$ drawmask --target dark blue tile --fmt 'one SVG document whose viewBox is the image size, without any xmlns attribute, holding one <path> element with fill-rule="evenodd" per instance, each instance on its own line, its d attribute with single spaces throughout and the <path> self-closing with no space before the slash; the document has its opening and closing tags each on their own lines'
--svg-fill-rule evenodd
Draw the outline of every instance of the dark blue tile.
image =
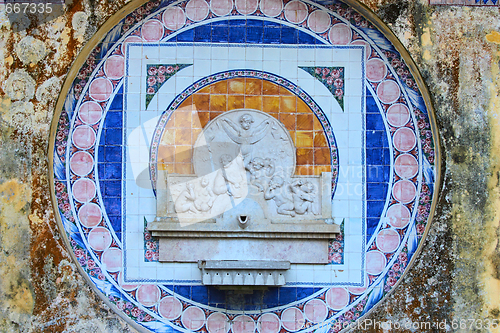
<svg viewBox="0 0 500 333">
<path fill-rule="evenodd" d="M 121 215 L 115 215 L 113 216 L 108 216 L 109 219 L 112 226 L 116 233 L 117 232 L 121 232 L 121 225 L 122 227 L 121 219 Z"/>
<path fill-rule="evenodd" d="M 281 30 L 281 43 L 288 44 L 297 44 L 298 40 L 298 30 L 294 28 L 288 27 L 283 26 Z"/>
<path fill-rule="evenodd" d="M 384 137 L 386 137 L 386 132 L 384 131 L 380 131 L 370 130 L 366 132 L 366 146 L 374 148 L 379 147 L 384 147 Z"/>
<path fill-rule="evenodd" d="M 387 183 L 367 183 L 367 200 L 378 200 L 385 201 L 387 192 L 386 190 L 387 188 Z"/>
<path fill-rule="evenodd" d="M 106 210 L 109 216 L 117 216 L 121 214 L 121 199 L 117 198 L 107 198 L 106 201 Z"/>
<path fill-rule="evenodd" d="M 105 144 L 108 145 L 121 145 L 122 143 L 122 130 L 117 128 L 113 128 L 109 129 L 106 129 L 104 133 L 105 137 Z"/>
<path fill-rule="evenodd" d="M 391 155 L 389 149 L 385 148 L 384 150 L 383 148 L 383 160 L 384 164 L 382 165 L 390 165 L 391 161 Z"/>
<path fill-rule="evenodd" d="M 242 41 L 246 40 L 246 28 L 243 26 L 231 26 L 229 27 L 228 36 L 228 41 L 231 43 L 238 43 Z"/>
<path fill-rule="evenodd" d="M 246 26 L 249 27 L 263 27 L 264 23 L 263 22 L 265 21 L 261 20 L 248 19 L 246 22 Z"/>
<path fill-rule="evenodd" d="M 121 162 L 122 152 L 121 146 L 107 146 L 105 147 L 104 156 L 104 160 L 107 162 Z"/>
<path fill-rule="evenodd" d="M 367 217 L 370 218 L 375 218 L 380 217 L 384 207 L 385 203 L 385 201 L 368 201 L 367 204 Z M 385 194 L 387 193 L 386 191 Z"/>
<path fill-rule="evenodd" d="M 366 158 L 367 164 L 374 165 L 385 165 L 384 162 L 385 158 L 384 149 L 382 148 L 367 148 L 366 151 Z"/>
<path fill-rule="evenodd" d="M 193 42 L 194 40 L 194 30 L 192 29 L 188 29 L 190 30 L 185 31 L 178 35 L 177 34 L 176 40 L 179 42 Z"/>
<path fill-rule="evenodd" d="M 384 122 L 381 115 L 376 113 L 368 113 L 370 114 L 366 114 L 366 129 L 369 130 L 383 130 L 385 129 Z"/>
<path fill-rule="evenodd" d="M 301 44 L 309 44 L 313 45 L 319 42 L 321 43 L 322 42 L 318 39 L 308 34 L 301 31 L 299 31 L 298 34 L 298 43 Z"/>
<path fill-rule="evenodd" d="M 199 303 L 206 304 L 208 301 L 208 291 L 207 287 L 203 286 L 192 286 L 192 300 Z"/>
<path fill-rule="evenodd" d="M 221 304 L 225 303 L 226 297 L 225 292 L 217 289 L 214 287 L 209 287 L 209 291 L 208 289 L 209 295 L 209 302 L 215 304 Z"/>
<path fill-rule="evenodd" d="M 218 26 L 228 26 L 230 25 L 230 21 L 228 20 L 225 20 L 221 21 L 215 21 L 211 23 L 212 28 L 213 27 Z"/>
<path fill-rule="evenodd" d="M 120 197 L 121 195 L 121 181 L 104 181 L 102 182 L 101 183 L 101 193 L 104 193 L 104 196 L 109 197 Z M 104 183 L 105 185 L 105 189 L 106 190 L 102 191 L 102 187 Z"/>
<path fill-rule="evenodd" d="M 243 19 L 238 19 L 236 20 L 229 20 L 228 23 L 231 27 L 232 30 L 234 26 L 238 26 L 245 27 L 247 21 Z"/>
<path fill-rule="evenodd" d="M 119 92 L 116 94 L 111 103 L 109 110 L 112 111 L 122 111 L 123 109 L 123 95 L 122 90 L 123 92 L 123 87 L 121 87 Z"/>
<path fill-rule="evenodd" d="M 276 22 L 268 21 L 263 21 L 263 26 L 266 27 L 281 27 L 282 25 Z"/>
<path fill-rule="evenodd" d="M 366 231 L 367 241 L 371 238 L 375 231 L 380 221 L 380 218 L 367 218 L 367 227 Z"/>
<path fill-rule="evenodd" d="M 293 287 L 281 287 L 279 291 L 279 304 L 283 305 L 286 304 L 293 302 L 297 300 L 297 288 Z"/>
<path fill-rule="evenodd" d="M 371 95 L 370 91 L 367 88 L 366 96 L 367 94 L 366 103 L 366 109 L 367 113 L 376 113 L 380 114 L 379 109 L 375 101 L 375 100 Z"/>
<path fill-rule="evenodd" d="M 268 304 L 272 303 L 277 304 L 279 299 L 278 300 L 279 290 L 281 288 L 269 288 L 268 290 L 264 292 L 263 297 L 263 302 L 264 304 Z"/>
<path fill-rule="evenodd" d="M 253 43 L 262 44 L 263 34 L 263 30 L 262 26 L 247 26 L 246 35 L 246 42 L 249 43 Z"/>
<path fill-rule="evenodd" d="M 278 27 L 264 27 L 263 34 L 263 43 L 268 44 L 278 44 L 280 43 L 281 29 Z"/>
<path fill-rule="evenodd" d="M 227 26 L 212 26 L 212 42 L 228 43 L 229 39 L 229 27 Z"/>
<path fill-rule="evenodd" d="M 99 179 L 104 179 L 105 175 L 105 164 L 103 163 L 98 163 L 98 171 Z"/>
<path fill-rule="evenodd" d="M 122 175 L 121 164 L 115 163 L 106 163 L 105 166 L 104 178 L 102 179 L 106 180 L 121 179 Z"/>
<path fill-rule="evenodd" d="M 313 294 L 314 293 L 314 289 L 312 288 L 297 288 L 297 299 L 299 300 L 303 298 L 307 297 Z"/>
<path fill-rule="evenodd" d="M 111 111 L 106 113 L 105 121 L 104 124 L 104 128 L 121 128 L 123 127 L 123 123 L 122 112 L 117 112 L 119 111 L 111 112 Z"/>
<path fill-rule="evenodd" d="M 191 286 L 174 286 L 174 293 L 181 295 L 187 298 L 191 299 Z"/>
<path fill-rule="evenodd" d="M 211 40 L 211 25 L 208 24 L 204 25 L 198 26 L 194 28 L 194 41 L 197 42 L 210 42 Z"/>
<path fill-rule="evenodd" d="M 366 178 L 368 183 L 375 182 L 388 182 L 389 180 L 389 176 L 390 168 L 389 166 L 373 165 L 367 165 L 366 168 Z"/>
</svg>

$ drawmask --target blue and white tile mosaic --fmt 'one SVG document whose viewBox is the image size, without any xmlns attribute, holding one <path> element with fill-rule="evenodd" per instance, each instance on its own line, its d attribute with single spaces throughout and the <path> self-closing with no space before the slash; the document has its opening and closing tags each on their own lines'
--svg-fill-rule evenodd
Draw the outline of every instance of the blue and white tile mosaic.
<svg viewBox="0 0 500 333">
<path fill-rule="evenodd" d="M 66 94 L 54 137 L 53 165 L 54 191 L 61 222 L 78 263 L 94 285 L 125 318 L 154 332 L 290 332 L 322 330 L 337 332 L 365 314 L 390 292 L 407 269 L 424 235 L 435 195 L 436 155 L 428 110 L 411 71 L 392 43 L 370 21 L 342 2 L 326 5 L 304 0 L 183 0 L 179 1 L 151 1 L 135 9 L 111 29 L 89 54 Z M 158 262 L 158 243 L 145 228 L 155 217 L 155 182 L 158 162 L 163 161 L 166 171 L 189 174 L 193 168 L 189 154 L 184 156 L 208 121 L 224 112 L 244 107 L 264 111 L 281 121 L 291 134 L 297 147 L 297 174 L 334 173 L 332 203 L 335 222 L 341 225 L 341 234 L 329 241 L 329 265 L 294 265 L 287 275 L 287 285 L 245 295 L 245 301 L 235 304 L 225 292 L 202 284 L 199 270 L 195 264 Z M 193 105 L 184 128 L 182 108 Z M 169 142 L 164 151 L 160 142 Z"/>
</svg>

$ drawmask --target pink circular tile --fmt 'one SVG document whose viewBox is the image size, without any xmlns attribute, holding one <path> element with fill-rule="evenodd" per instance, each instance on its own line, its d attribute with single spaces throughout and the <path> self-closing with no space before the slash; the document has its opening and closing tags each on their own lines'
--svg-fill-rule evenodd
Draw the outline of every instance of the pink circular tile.
<svg viewBox="0 0 500 333">
<path fill-rule="evenodd" d="M 233 5 L 233 0 L 212 0 L 210 4 L 211 11 L 216 15 L 219 16 L 225 16 L 230 14 L 233 8 L 234 4 Z"/>
<path fill-rule="evenodd" d="M 378 85 L 376 93 L 379 98 L 383 103 L 387 104 L 391 104 L 398 100 L 401 92 L 399 87 L 395 81 L 391 80 L 385 80 Z"/>
<path fill-rule="evenodd" d="M 185 24 L 186 20 L 186 16 L 184 12 L 181 7 L 175 6 L 174 6 L 169 8 L 164 12 L 162 16 L 162 20 L 165 26 L 169 29 L 174 31 L 179 29 L 183 27 Z"/>
<path fill-rule="evenodd" d="M 378 275 L 382 272 L 386 265 L 386 258 L 384 254 L 379 251 L 373 250 L 374 251 L 369 251 L 366 255 L 366 270 L 368 274 L 374 275 Z"/>
<path fill-rule="evenodd" d="M 305 304 L 304 309 L 304 313 L 307 319 L 312 322 L 314 323 L 318 323 L 323 322 L 326 318 L 328 314 L 328 310 L 327 306 L 322 300 L 318 299 L 312 299 Z"/>
<path fill-rule="evenodd" d="M 135 36 L 130 36 L 126 38 L 122 44 L 122 53 L 125 54 L 126 48 L 126 44 L 130 43 L 134 43 L 143 42 L 143 40 L 141 37 Z"/>
<path fill-rule="evenodd" d="M 285 18 L 292 23 L 297 24 L 301 23 L 307 18 L 308 14 L 308 10 L 306 4 L 300 1 L 294 0 L 287 3 L 284 8 Z"/>
<path fill-rule="evenodd" d="M 150 307 L 156 304 L 157 304 L 160 299 L 161 293 L 160 289 L 155 285 L 151 284 L 147 284 L 145 285 L 141 285 L 138 289 L 136 293 L 136 297 L 139 302 L 143 305 L 147 307 Z"/>
<path fill-rule="evenodd" d="M 418 170 L 418 161 L 413 155 L 409 154 L 401 154 L 396 158 L 395 163 L 395 171 L 401 178 L 406 179 L 413 178 L 417 174 Z"/>
<path fill-rule="evenodd" d="M 377 246 L 382 252 L 387 253 L 391 253 L 395 251 L 398 247 L 400 243 L 400 238 L 399 234 L 395 230 L 388 228 L 389 229 L 384 229 L 380 231 L 376 237 L 376 242 Z"/>
<path fill-rule="evenodd" d="M 126 284 L 123 279 L 123 272 L 120 272 L 118 276 L 118 282 L 121 287 L 126 291 L 132 291 L 136 289 L 137 289 L 138 285 L 130 284 Z"/>
<path fill-rule="evenodd" d="M 117 272 L 121 270 L 122 266 L 122 251 L 118 248 L 108 248 L 103 254 L 101 260 L 104 265 L 105 265 L 105 269 L 110 272 Z"/>
<path fill-rule="evenodd" d="M 159 307 L 159 314 L 168 320 L 173 320 L 177 318 L 181 315 L 182 311 L 182 305 L 180 301 L 174 297 L 172 296 L 168 296 L 163 298 L 160 302 Z"/>
<path fill-rule="evenodd" d="M 416 143 L 416 137 L 412 129 L 405 127 L 401 127 L 403 128 L 400 128 L 394 133 L 393 140 L 394 147 L 399 151 L 403 152 L 407 152 L 411 150 L 415 147 Z"/>
<path fill-rule="evenodd" d="M 79 118 L 85 123 L 90 125 L 95 124 L 101 119 L 102 115 L 102 107 L 97 103 L 93 101 L 89 101 L 81 104 L 78 113 Z"/>
<path fill-rule="evenodd" d="M 403 126 L 409 121 L 410 117 L 410 113 L 408 108 L 405 104 L 397 103 L 390 106 L 387 111 L 387 119 L 390 125 L 394 126 L 395 127 L 399 127 Z"/>
<path fill-rule="evenodd" d="M 335 45 L 346 45 L 350 43 L 352 38 L 352 32 L 350 28 L 350 27 L 343 23 L 339 23 L 337 24 L 333 25 L 328 34 L 330 42 Z"/>
<path fill-rule="evenodd" d="M 286 309 L 282 312 L 281 317 L 281 321 L 284 328 L 290 331 L 297 331 L 303 327 L 305 322 L 305 319 L 303 313 L 298 308 L 294 307 Z"/>
<path fill-rule="evenodd" d="M 263 333 L 278 333 L 280 330 L 280 321 L 277 315 L 273 313 L 266 313 L 262 315 L 258 318 L 257 325 L 258 332 Z"/>
<path fill-rule="evenodd" d="M 331 20 L 330 15 L 326 12 L 322 10 L 314 10 L 309 16 L 307 22 L 308 26 L 313 32 L 320 33 L 327 31 L 331 24 Z"/>
<path fill-rule="evenodd" d="M 150 42 L 154 42 L 158 41 L 163 38 L 164 32 L 164 28 L 162 24 L 159 20 L 153 19 L 151 19 L 143 24 L 141 30 L 142 38 L 147 41 Z"/>
<path fill-rule="evenodd" d="M 225 314 L 218 312 L 214 313 L 212 313 L 207 319 L 207 321 L 206 326 L 209 333 L 226 333 L 230 330 L 230 325 L 228 317 Z"/>
<path fill-rule="evenodd" d="M 80 207 L 78 213 L 78 217 L 82 225 L 88 228 L 92 228 L 98 225 L 101 221 L 102 217 L 102 213 L 100 208 L 97 204 L 93 203 L 87 203 Z"/>
<path fill-rule="evenodd" d="M 356 295 L 360 295 L 364 293 L 366 291 L 368 284 L 369 286 L 369 281 L 367 276 L 365 274 L 365 282 L 364 287 L 350 287 L 348 288 L 349 292 Z"/>
<path fill-rule="evenodd" d="M 94 162 L 93 158 L 88 152 L 82 151 L 77 151 L 70 159 L 70 167 L 73 173 L 74 173 L 79 176 L 84 176 L 90 173 L 90 172 L 93 168 L 93 162 Z"/>
<path fill-rule="evenodd" d="M 349 304 L 349 293 L 346 289 L 342 288 L 339 288 L 335 287 L 337 288 L 331 288 L 327 291 L 326 296 L 326 302 L 331 309 L 335 310 L 340 310 L 342 309 Z"/>
<path fill-rule="evenodd" d="M 199 329 L 204 326 L 205 320 L 205 313 L 200 308 L 193 306 L 189 306 L 183 313 L 181 319 L 182 324 L 188 329 L 194 331 L 198 330 Z"/>
<path fill-rule="evenodd" d="M 89 93 L 90 97 L 95 100 L 99 102 L 106 101 L 111 95 L 113 91 L 113 85 L 109 79 L 105 78 L 97 78 L 90 84 Z"/>
<path fill-rule="evenodd" d="M 206 1 L 204 0 L 190 0 L 187 4 L 185 8 L 185 10 L 187 17 L 193 21 L 197 22 L 202 20 L 206 18 L 208 15 L 209 11 L 209 7 Z"/>
<path fill-rule="evenodd" d="M 93 129 L 90 127 L 86 125 L 82 125 L 82 126 L 77 127 L 74 131 L 72 135 L 72 140 L 74 144 L 77 148 L 83 149 L 87 149 L 92 147 L 94 144 L 96 139 L 96 135 Z"/>
<path fill-rule="evenodd" d="M 282 13 L 283 8 L 283 4 L 282 0 L 261 0 L 260 3 L 259 7 L 263 14 L 269 17 L 275 17 Z"/>
<path fill-rule="evenodd" d="M 378 82 L 382 80 L 386 77 L 387 73 L 387 68 L 385 64 L 381 59 L 377 58 L 373 58 L 373 59 L 368 60 L 366 64 L 366 75 L 367 79 L 373 82 Z"/>
<path fill-rule="evenodd" d="M 122 56 L 118 55 L 112 55 L 105 61 L 104 68 L 106 75 L 109 79 L 116 80 L 122 78 L 124 74 L 124 59 Z"/>
<path fill-rule="evenodd" d="M 232 329 L 233 333 L 251 333 L 255 332 L 256 326 L 254 320 L 250 317 L 246 315 L 240 315 L 233 320 Z"/>
<path fill-rule="evenodd" d="M 395 204 L 391 206 L 390 206 L 387 211 L 386 216 L 390 225 L 395 228 L 403 228 L 407 226 L 409 224 L 410 220 L 410 213 L 409 209 L 405 206 L 401 204 Z"/>
<path fill-rule="evenodd" d="M 107 249 L 111 245 L 112 239 L 111 235 L 108 229 L 107 229 L 103 227 L 96 227 L 89 232 L 88 237 L 88 242 L 91 248 L 95 250 L 96 251 L 103 251 Z"/>
<path fill-rule="evenodd" d="M 365 46 L 365 59 L 367 60 L 370 58 L 372 50 L 370 44 L 362 40 L 356 40 L 349 43 L 352 45 L 356 45 Z"/>
<path fill-rule="evenodd" d="M 235 5 L 236 9 L 240 14 L 244 15 L 248 15 L 253 13 L 257 10 L 258 6 L 258 0 L 235 0 Z"/>
<path fill-rule="evenodd" d="M 400 202 L 405 204 L 410 202 L 414 200 L 416 193 L 416 188 L 412 181 L 404 180 L 399 180 L 394 186 L 392 192 L 395 199 Z"/>
<path fill-rule="evenodd" d="M 96 191 L 96 187 L 93 181 L 87 178 L 79 178 L 73 185 L 72 189 L 73 197 L 80 202 L 88 202 L 95 197 Z"/>
</svg>

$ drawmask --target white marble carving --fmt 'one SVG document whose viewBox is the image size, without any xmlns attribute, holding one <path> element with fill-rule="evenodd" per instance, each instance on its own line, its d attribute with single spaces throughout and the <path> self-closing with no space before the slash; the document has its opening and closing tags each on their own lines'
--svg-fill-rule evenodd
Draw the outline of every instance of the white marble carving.
<svg viewBox="0 0 500 333">
<path fill-rule="evenodd" d="M 246 256 L 235 249 L 234 238 L 243 238 L 256 249 L 266 249 L 271 243 L 273 248 L 294 248 L 304 240 L 310 240 L 309 244 L 319 255 L 312 261 L 327 262 L 327 240 L 332 238 L 340 229 L 332 223 L 331 198 L 331 173 L 311 176 L 295 176 L 295 147 L 286 129 L 279 121 L 265 113 L 256 110 L 242 109 L 226 112 L 211 121 L 205 128 L 194 145 L 193 162 L 195 175 L 183 175 L 158 173 L 157 200 L 157 219 L 148 226 L 154 236 L 160 237 L 160 261 L 241 260 Z M 287 260 L 291 262 L 308 263 L 308 256 L 298 256 L 292 253 L 283 255 L 283 251 L 266 251 L 252 259 Z M 198 243 L 199 249 L 196 254 L 186 246 L 191 238 Z M 174 247 L 175 251 L 165 250 Z"/>
</svg>

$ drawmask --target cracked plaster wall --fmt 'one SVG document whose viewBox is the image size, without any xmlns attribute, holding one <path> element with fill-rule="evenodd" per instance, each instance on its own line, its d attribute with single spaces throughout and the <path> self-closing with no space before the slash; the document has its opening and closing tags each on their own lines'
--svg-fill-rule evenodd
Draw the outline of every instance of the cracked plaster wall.
<svg viewBox="0 0 500 333">
<path fill-rule="evenodd" d="M 401 285 L 368 316 L 372 320 L 409 323 L 467 319 L 500 319 L 500 14 L 499 7 L 468 7 L 428 6 L 428 0 L 362 0 L 386 22 L 408 50 L 420 69 L 432 97 L 442 140 L 443 167 L 441 171 L 444 180 L 436 214 L 422 252 Z M 57 96 L 68 69 L 85 43 L 106 19 L 124 5 L 126 1 L 82 1 L 68 3 L 64 15 L 39 25 L 33 17 L 24 18 L 27 29 L 21 30 L 12 25 L 5 12 L 0 11 L 0 278 L 0 332 L 126 332 L 134 330 L 109 309 L 88 287 L 67 254 L 56 226 L 49 195 L 47 157 L 48 133 Z M 385 331 L 381 328 L 372 331 Z"/>
</svg>

